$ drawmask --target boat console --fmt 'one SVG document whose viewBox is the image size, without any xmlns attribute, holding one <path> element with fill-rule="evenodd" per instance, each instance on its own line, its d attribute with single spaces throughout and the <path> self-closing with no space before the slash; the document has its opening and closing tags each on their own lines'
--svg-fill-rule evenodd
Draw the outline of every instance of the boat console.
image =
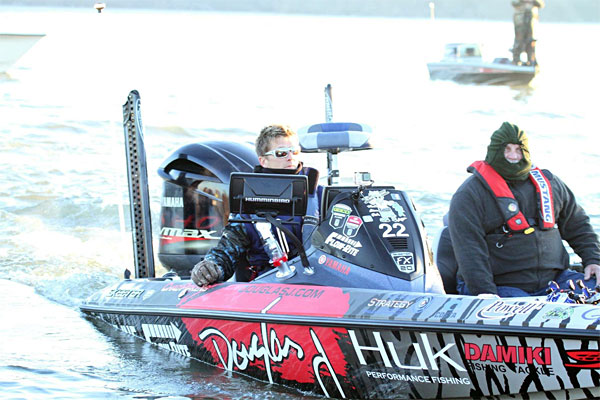
<svg viewBox="0 0 600 400">
<path fill-rule="evenodd" d="M 302 246 L 299 257 L 276 264 L 282 249 L 277 250 L 271 260 L 277 268 L 258 277 L 255 282 L 263 282 L 304 284 L 443 293 L 441 280 L 433 262 L 422 224 L 408 195 L 392 186 L 374 186 L 369 174 L 362 172 L 356 175 L 356 184 L 349 186 L 328 185 L 323 188 L 321 199 L 321 217 L 310 238 L 297 238 L 293 241 Z M 305 215 L 308 192 L 306 184 L 307 178 L 302 176 L 243 173 L 232 173 L 229 188 L 231 222 L 241 222 L 261 224 L 268 223 L 283 230 L 282 225 L 298 223 L 298 218 Z M 323 123 L 300 129 L 301 146 L 308 151 L 335 153 L 346 151 L 370 149 L 369 140 L 370 129 L 364 125 L 348 123 Z M 288 237 L 293 234 L 287 230 Z"/>
</svg>

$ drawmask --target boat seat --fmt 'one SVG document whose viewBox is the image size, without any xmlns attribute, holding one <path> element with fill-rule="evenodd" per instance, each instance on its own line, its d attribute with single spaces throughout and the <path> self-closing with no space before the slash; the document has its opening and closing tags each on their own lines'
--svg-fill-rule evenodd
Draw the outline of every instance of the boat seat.
<svg viewBox="0 0 600 400">
<path fill-rule="evenodd" d="M 323 188 L 321 200 L 321 220 L 325 220 L 329 217 L 328 212 L 332 202 L 335 197 L 339 194 L 343 192 L 348 192 L 357 188 L 354 186 L 324 186 Z"/>
<path fill-rule="evenodd" d="M 372 132 L 371 128 L 367 125 L 355 123 L 337 122 L 324 123 L 316 124 L 300 128 L 298 132 L 301 147 L 303 152 L 313 153 L 320 152 L 328 152 L 336 154 L 340 152 L 347 151 L 365 150 L 373 148 L 369 141 Z"/>
<path fill-rule="evenodd" d="M 457 287 L 457 280 L 458 266 L 453 249 L 449 231 L 447 224 L 447 215 L 443 217 L 444 222 L 444 226 L 436 236 L 436 240 L 433 246 L 434 257 L 434 261 L 439 271 L 442 278 L 444 289 L 447 294 L 458 294 Z"/>
</svg>

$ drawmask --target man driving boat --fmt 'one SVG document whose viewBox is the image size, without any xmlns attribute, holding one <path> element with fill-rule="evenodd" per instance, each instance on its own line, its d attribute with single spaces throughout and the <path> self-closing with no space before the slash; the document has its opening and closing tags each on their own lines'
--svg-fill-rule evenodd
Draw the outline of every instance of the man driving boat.
<svg viewBox="0 0 600 400">
<path fill-rule="evenodd" d="M 448 224 L 452 245 L 458 265 L 457 290 L 462 295 L 496 294 L 502 297 L 545 296 L 549 281 L 555 281 L 562 288 L 566 288 L 569 280 L 577 281 L 581 278 L 590 290 L 600 283 L 600 242 L 584 210 L 577 204 L 574 194 L 559 178 L 548 171 L 532 166 L 526 133 L 513 124 L 505 122 L 492 134 L 485 161 L 475 161 L 467 170 L 473 174 L 459 188 L 451 200 Z M 584 274 L 569 269 L 569 255 L 561 242 L 564 238 L 583 262 Z"/>
<path fill-rule="evenodd" d="M 218 281 L 225 281 L 232 277 L 238 264 L 246 265 L 238 261 L 247 258 L 247 263 L 244 280 L 251 280 L 270 269 L 269 258 L 264 249 L 261 238 L 254 224 L 246 222 L 232 222 L 227 225 L 218 244 L 207 253 L 204 259 L 195 265 L 191 273 L 191 278 L 197 285 L 202 286 L 208 285 Z M 271 125 L 262 129 L 256 140 L 255 148 L 260 164 L 253 169 L 255 173 L 308 175 L 309 191 L 307 210 L 307 216 L 312 216 L 314 221 L 319 219 L 319 206 L 317 184 L 319 175 L 317 170 L 309 167 L 304 167 L 298 156 L 300 152 L 299 138 L 296 133 L 287 126 L 279 125 Z M 285 233 L 273 227 L 274 237 L 278 239 L 280 246 L 290 259 L 294 257 L 297 251 L 293 242 L 286 237 Z M 302 229 L 298 224 L 289 229 L 302 241 Z"/>
</svg>

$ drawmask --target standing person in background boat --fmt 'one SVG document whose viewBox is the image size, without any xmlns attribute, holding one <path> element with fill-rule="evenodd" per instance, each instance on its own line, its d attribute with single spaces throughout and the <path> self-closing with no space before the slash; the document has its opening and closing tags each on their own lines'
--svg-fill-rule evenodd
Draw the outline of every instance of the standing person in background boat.
<svg viewBox="0 0 600 400">
<path fill-rule="evenodd" d="M 538 19 L 538 9 L 543 8 L 545 4 L 543 0 L 513 0 L 511 4 L 514 8 L 514 14 L 513 18 L 515 35 L 512 51 L 513 55 L 513 63 L 516 65 L 521 65 L 521 54 L 526 51 L 527 57 L 527 65 L 535 66 L 537 63 L 535 55 L 535 49 L 536 39 L 534 34 Z"/>
<path fill-rule="evenodd" d="M 505 122 L 492 134 L 485 161 L 475 161 L 467 170 L 473 174 L 459 188 L 451 200 L 448 224 L 452 245 L 458 265 L 457 287 L 459 294 L 474 295 L 489 293 L 505 297 L 545 295 L 549 281 L 554 280 L 564 289 L 568 280 L 583 279 L 586 286 L 593 288 L 600 283 L 600 243 L 584 210 L 578 205 L 572 192 L 559 178 L 548 171 L 532 167 L 526 133 L 513 124 Z M 584 274 L 569 269 L 569 256 L 562 242 L 564 238 L 583 261 Z"/>
<path fill-rule="evenodd" d="M 199 286 L 204 286 L 219 281 L 227 280 L 235 273 L 236 265 L 243 265 L 243 271 L 237 271 L 238 275 L 244 276 L 242 280 L 252 280 L 262 273 L 270 269 L 269 258 L 265 251 L 259 234 L 253 223 L 244 223 L 234 222 L 227 225 L 218 244 L 210 250 L 202 261 L 195 265 L 191 273 L 192 280 Z M 319 196 L 321 187 L 317 187 L 319 173 L 316 169 L 305 167 L 298 157 L 300 150 L 298 135 L 288 127 L 280 125 L 270 125 L 263 129 L 256 140 L 255 148 L 260 164 L 254 168 L 254 173 L 299 174 L 308 176 L 309 184 L 309 192 L 307 212 L 307 216 L 312 216 L 314 221 L 319 219 Z M 277 229 L 274 237 L 278 238 L 282 249 L 288 254 L 288 260 L 295 256 L 296 249 L 292 241 L 287 239 L 284 234 Z M 292 232 L 302 240 L 302 227 L 293 224 Z"/>
</svg>

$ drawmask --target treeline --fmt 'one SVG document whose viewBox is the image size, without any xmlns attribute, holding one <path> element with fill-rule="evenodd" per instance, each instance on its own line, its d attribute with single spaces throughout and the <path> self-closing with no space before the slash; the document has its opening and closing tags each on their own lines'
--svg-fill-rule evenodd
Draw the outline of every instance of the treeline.
<svg viewBox="0 0 600 400">
<path fill-rule="evenodd" d="M 295 14 L 353 16 L 372 16 L 414 18 L 430 18 L 430 3 L 435 5 L 435 18 L 452 19 L 512 20 L 512 11 L 511 0 L 343 0 L 103 0 L 107 8 L 130 8 L 195 10 L 229 12 L 253 12 Z M 546 7 L 540 11 L 540 20 L 551 22 L 600 22 L 600 0 L 546 0 Z M 0 0 L 0 5 L 59 7 L 93 7 L 95 0 Z"/>
</svg>

